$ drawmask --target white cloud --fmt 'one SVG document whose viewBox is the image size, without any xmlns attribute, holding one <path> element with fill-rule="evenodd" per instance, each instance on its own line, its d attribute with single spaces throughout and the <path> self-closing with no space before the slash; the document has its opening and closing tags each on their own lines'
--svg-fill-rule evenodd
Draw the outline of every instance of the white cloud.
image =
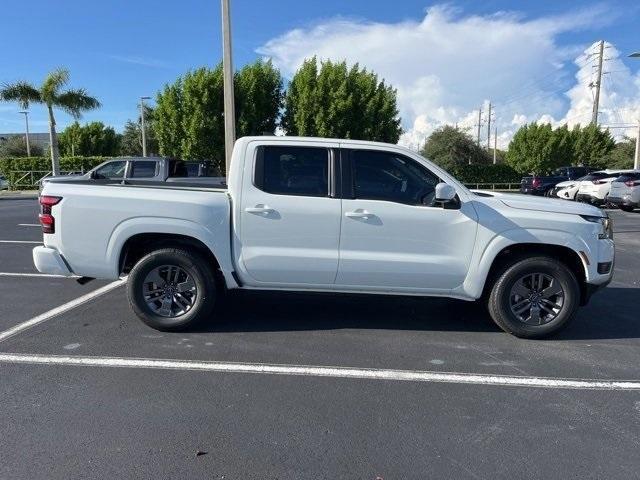
<svg viewBox="0 0 640 480">
<path fill-rule="evenodd" d="M 398 90 L 399 107 L 405 132 L 400 142 L 416 149 L 434 128 L 443 124 L 457 124 L 466 128 L 475 136 L 478 108 L 481 104 L 486 115 L 489 98 L 494 105 L 495 118 L 499 129 L 499 146 L 505 147 L 518 126 L 546 115 L 548 119 L 569 117 L 575 104 L 575 112 L 581 114 L 586 105 L 584 92 L 567 92 L 574 83 L 570 72 L 571 62 L 584 49 L 571 45 L 558 45 L 557 36 L 563 33 L 603 25 L 612 20 L 611 9 L 598 5 L 563 15 L 528 19 L 513 13 L 500 12 L 485 16 L 467 16 L 447 6 L 430 7 L 421 21 L 406 21 L 398 23 L 376 23 L 340 18 L 323 22 L 307 28 L 295 29 L 269 41 L 258 49 L 259 53 L 272 59 L 289 78 L 304 60 L 316 54 L 319 58 L 358 64 L 376 72 Z M 628 107 L 634 104 L 630 99 L 640 97 L 637 90 L 640 81 L 636 75 L 635 91 L 627 86 L 619 91 L 612 73 L 611 80 L 619 97 L 603 95 L 603 106 L 614 100 Z M 480 137 L 486 144 L 486 125 Z M 620 77 L 620 83 L 629 79 Z"/>
<path fill-rule="evenodd" d="M 605 42 L 603 69 L 599 106 L 599 123 L 604 126 L 610 126 L 612 133 L 619 138 L 624 135 L 635 136 L 637 131 L 635 126 L 640 118 L 640 72 L 634 75 L 631 71 L 620 59 L 620 52 L 612 45 Z M 593 86 L 597 81 L 595 65 L 596 61 L 594 54 L 598 52 L 598 43 L 597 41 L 576 58 L 575 63 L 578 67 L 575 84 L 566 94 L 570 102 L 569 110 L 557 120 L 550 115 L 541 115 L 540 121 L 549 122 L 556 126 L 566 123 L 571 127 L 577 124 L 588 124 L 592 118 L 593 102 L 595 91 Z M 626 129 L 624 125 L 634 125 Z"/>
</svg>

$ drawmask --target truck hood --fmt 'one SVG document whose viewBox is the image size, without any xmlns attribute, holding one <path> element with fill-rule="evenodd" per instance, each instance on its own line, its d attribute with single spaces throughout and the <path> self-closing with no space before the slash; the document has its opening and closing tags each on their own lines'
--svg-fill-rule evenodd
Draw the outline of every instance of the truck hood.
<svg viewBox="0 0 640 480">
<path fill-rule="evenodd" d="M 529 210 L 545 212 L 595 216 L 601 217 L 605 216 L 601 210 L 594 206 L 583 203 L 557 199 L 527 195 L 491 192 L 491 196 L 500 201 L 509 207 L 525 210 Z"/>
</svg>

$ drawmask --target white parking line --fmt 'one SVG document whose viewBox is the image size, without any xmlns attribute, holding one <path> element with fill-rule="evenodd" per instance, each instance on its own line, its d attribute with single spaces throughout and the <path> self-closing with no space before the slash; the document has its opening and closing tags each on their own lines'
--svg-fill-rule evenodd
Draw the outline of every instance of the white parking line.
<svg viewBox="0 0 640 480">
<path fill-rule="evenodd" d="M 28 227 L 41 227 L 41 225 L 39 224 L 35 224 L 21 223 L 17 225 L 19 226 Z"/>
<path fill-rule="evenodd" d="M 95 298 L 108 292 L 118 287 L 126 282 L 126 277 L 115 281 L 95 290 L 64 304 L 54 308 L 46 312 L 0 333 L 0 342 L 25 330 L 52 318 L 58 315 L 66 312 Z"/>
<path fill-rule="evenodd" d="M 112 357 L 70 356 L 0 353 L 0 363 L 110 367 L 236 373 L 248 373 L 299 376 L 345 378 L 392 381 L 430 382 L 495 386 L 532 387 L 558 389 L 640 391 L 640 381 L 626 381 L 563 379 L 540 377 L 508 376 L 462 373 L 380 369 L 354 368 L 322 366 L 234 363 L 206 361 L 189 361 L 135 358 Z"/>
<path fill-rule="evenodd" d="M 0 240 L 0 243 L 4 243 L 21 244 L 43 244 L 43 241 L 38 241 L 18 240 Z"/>
<path fill-rule="evenodd" d="M 78 278 L 78 276 L 69 276 L 53 274 L 31 273 L 26 273 L 4 272 L 0 272 L 0 277 L 34 277 L 57 278 Z"/>
</svg>

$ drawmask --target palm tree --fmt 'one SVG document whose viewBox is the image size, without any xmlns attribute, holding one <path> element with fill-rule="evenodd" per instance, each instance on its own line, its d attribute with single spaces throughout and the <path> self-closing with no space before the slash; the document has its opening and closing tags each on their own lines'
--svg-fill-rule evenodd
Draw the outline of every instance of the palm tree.
<svg viewBox="0 0 640 480">
<path fill-rule="evenodd" d="M 0 89 L 0 100 L 18 102 L 21 108 L 27 109 L 30 103 L 36 103 L 43 104 L 47 107 L 49 119 L 50 144 L 53 175 L 59 175 L 59 156 L 58 141 L 56 131 L 56 123 L 53 110 L 56 106 L 71 115 L 76 120 L 81 117 L 82 112 L 95 109 L 100 107 L 100 102 L 95 98 L 87 94 L 85 88 L 61 90 L 68 83 L 69 75 L 68 69 L 58 68 L 47 75 L 42 85 L 38 88 L 27 82 L 23 81 L 3 85 Z"/>
</svg>

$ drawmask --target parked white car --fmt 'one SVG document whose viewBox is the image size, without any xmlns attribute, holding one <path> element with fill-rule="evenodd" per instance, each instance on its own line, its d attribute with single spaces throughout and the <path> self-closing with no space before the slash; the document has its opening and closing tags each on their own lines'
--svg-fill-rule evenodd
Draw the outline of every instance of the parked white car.
<svg viewBox="0 0 640 480">
<path fill-rule="evenodd" d="M 201 321 L 215 319 L 215 301 L 228 289 L 309 291 L 434 296 L 485 302 L 492 318 L 504 330 L 520 337 L 535 338 L 555 333 L 574 317 L 579 305 L 585 305 L 591 293 L 609 283 L 613 275 L 614 246 L 610 219 L 599 209 L 589 205 L 540 197 L 470 191 L 444 170 L 410 150 L 397 145 L 351 140 L 265 136 L 240 138 L 234 146 L 227 189 L 194 184 L 118 182 L 99 184 L 91 181 L 47 182 L 40 198 L 44 245 L 33 249 L 34 264 L 41 273 L 113 279 L 128 273 L 128 298 L 135 313 L 147 324 L 159 330 L 181 330 Z"/>
<path fill-rule="evenodd" d="M 576 195 L 578 191 L 580 182 L 584 177 L 582 177 L 576 180 L 570 180 L 561 182 L 556 185 L 550 192 L 549 196 L 556 197 L 567 200 L 575 200 Z"/>
<path fill-rule="evenodd" d="M 608 198 L 609 202 L 620 207 L 623 211 L 632 211 L 636 208 L 640 208 L 640 169 L 622 174 L 612 182 L 610 192 Z"/>
<path fill-rule="evenodd" d="M 583 185 L 591 185 L 594 181 L 598 181 L 605 178 L 610 177 L 610 174 L 605 171 L 595 171 L 575 180 L 572 180 L 561 182 L 552 189 L 550 196 L 568 200 L 576 200 L 577 195 L 582 184 Z"/>
<path fill-rule="evenodd" d="M 582 202 L 590 203 L 594 205 L 601 206 L 607 203 L 607 199 L 611 187 L 611 183 L 623 173 L 632 172 L 633 170 L 618 170 L 608 169 L 591 173 L 594 177 L 589 181 L 580 182 L 579 188 L 575 199 Z"/>
</svg>

